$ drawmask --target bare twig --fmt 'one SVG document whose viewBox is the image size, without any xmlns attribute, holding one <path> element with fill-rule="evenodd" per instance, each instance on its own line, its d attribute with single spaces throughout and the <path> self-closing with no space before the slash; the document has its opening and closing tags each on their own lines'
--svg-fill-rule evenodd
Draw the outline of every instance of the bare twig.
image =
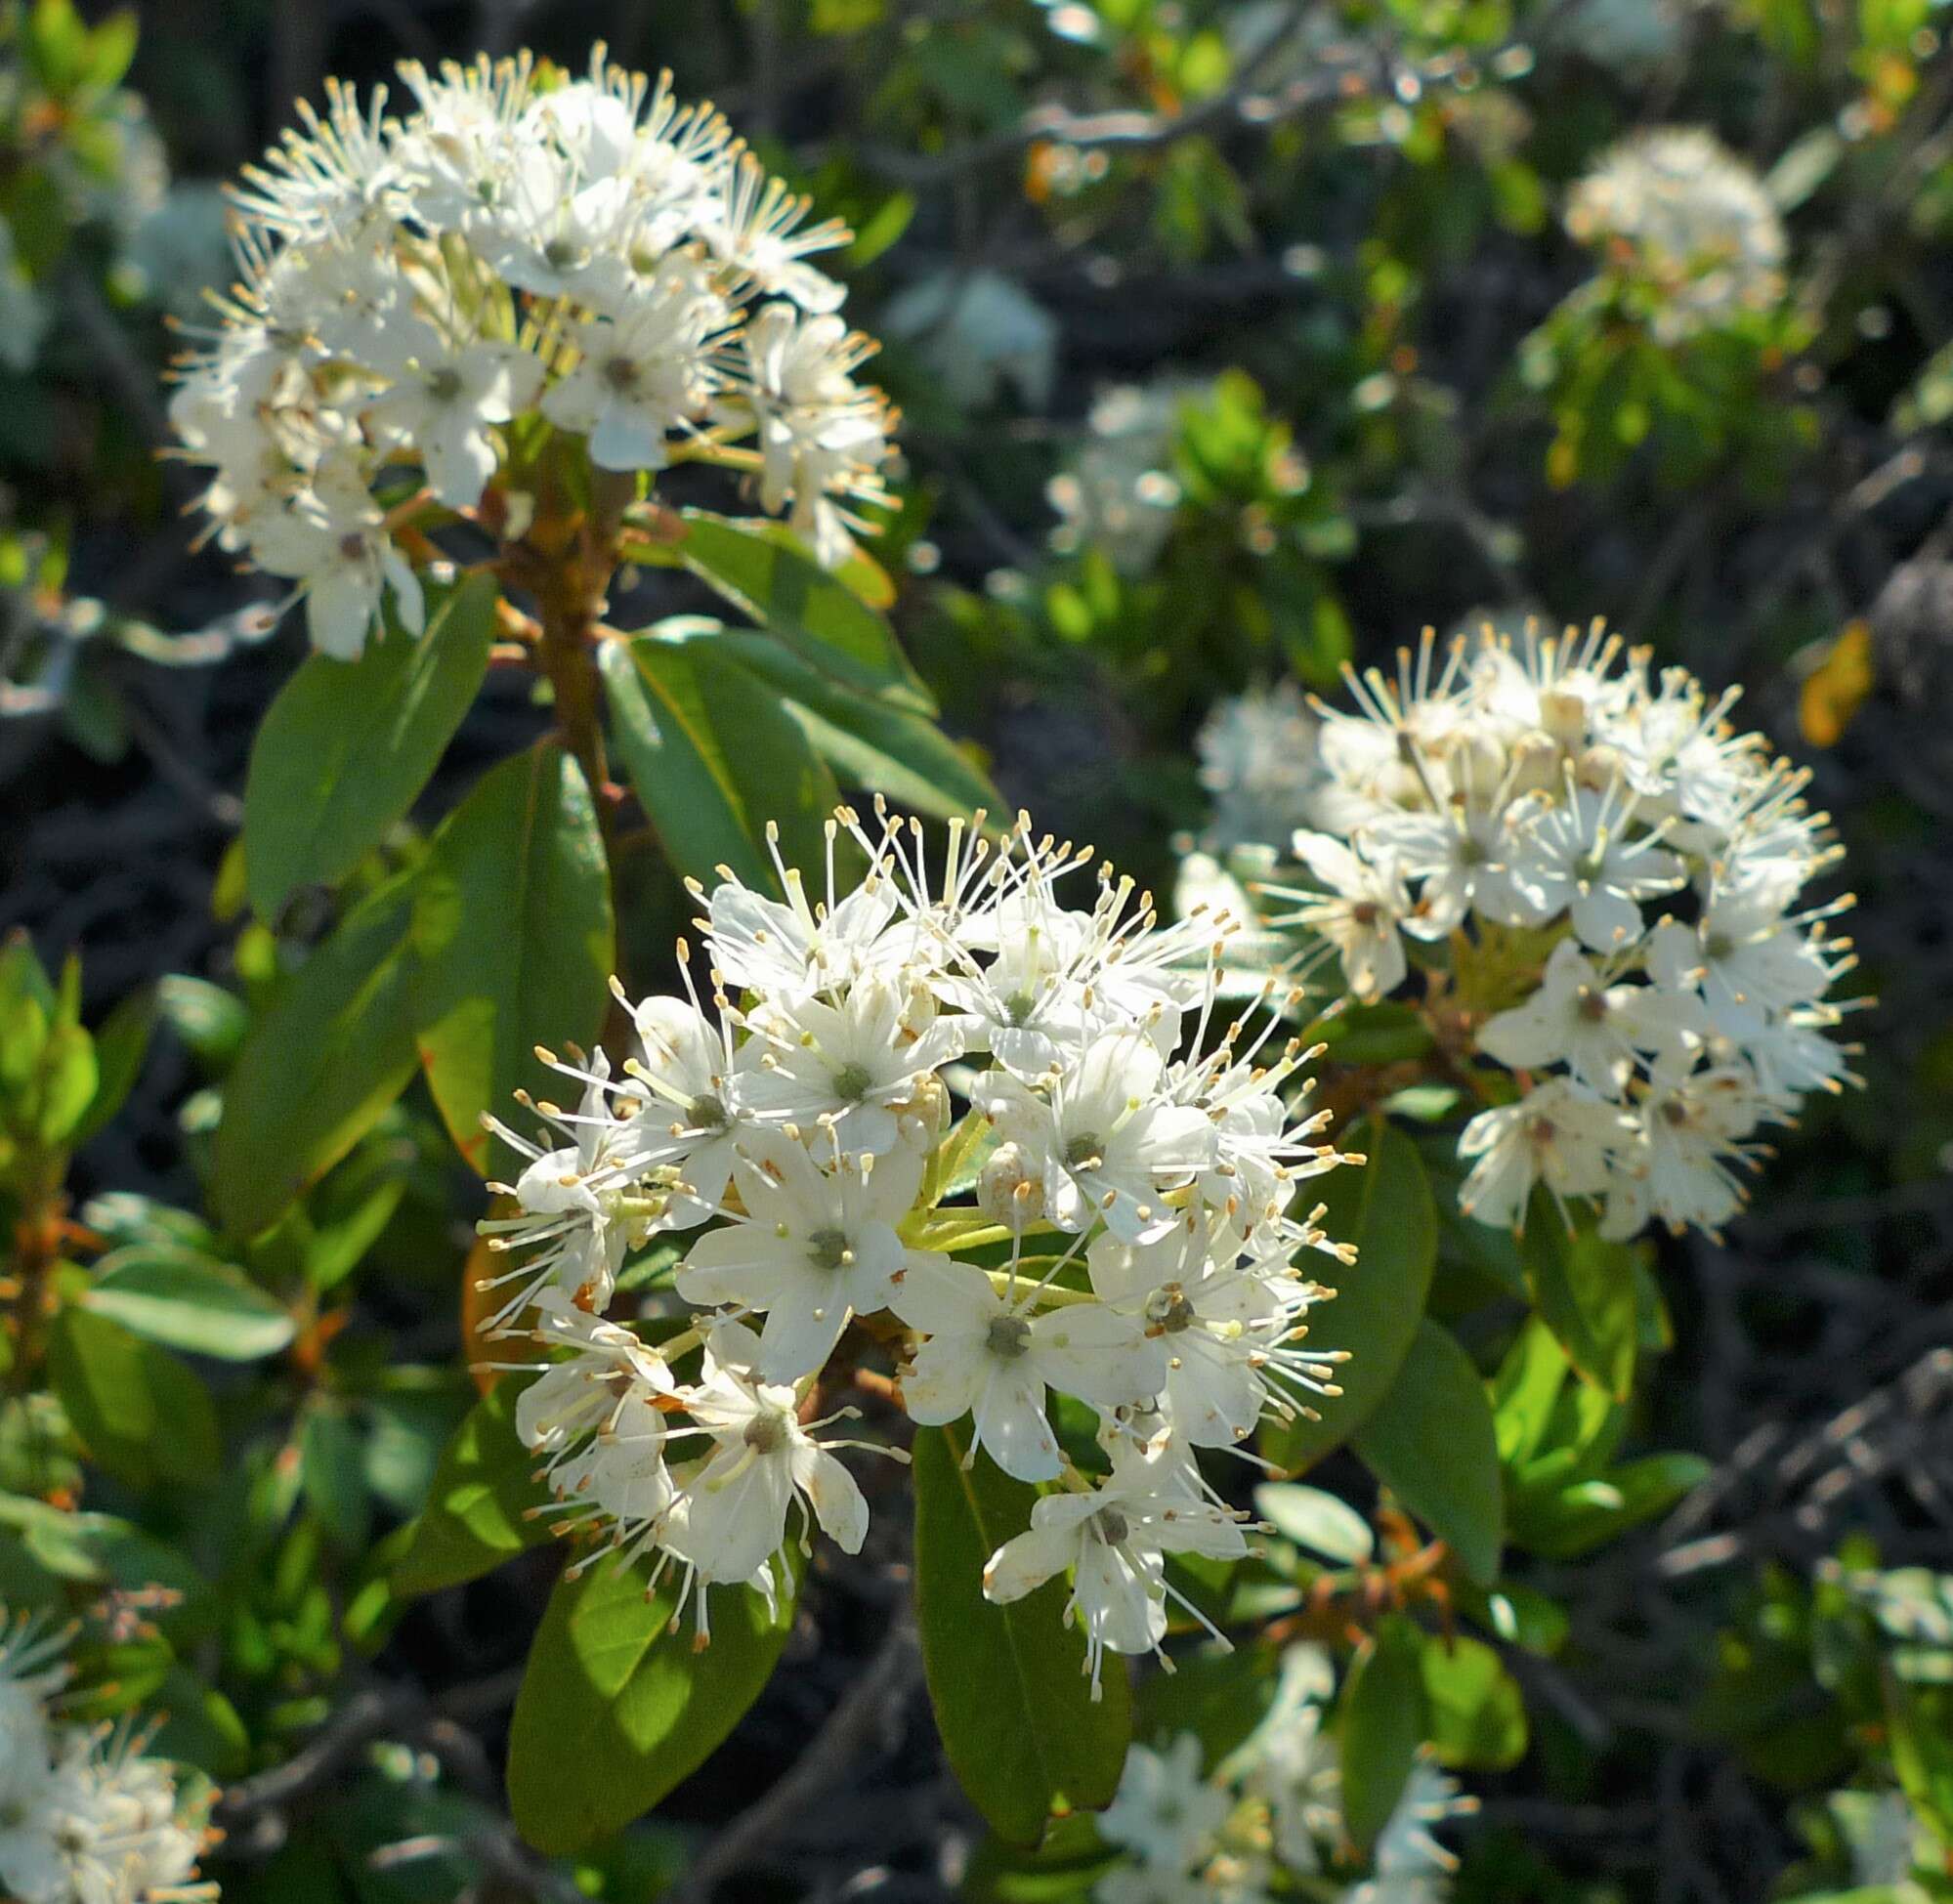
<svg viewBox="0 0 1953 1904">
<path fill-rule="evenodd" d="M 718 1886 L 764 1852 L 801 1813 L 846 1771 L 877 1726 L 889 1722 L 906 1702 L 920 1670 L 915 1634 L 905 1609 L 897 1612 L 883 1644 L 792 1766 L 761 1798 L 738 1816 L 702 1852 L 669 1899 L 669 1904 L 710 1904 Z"/>
</svg>

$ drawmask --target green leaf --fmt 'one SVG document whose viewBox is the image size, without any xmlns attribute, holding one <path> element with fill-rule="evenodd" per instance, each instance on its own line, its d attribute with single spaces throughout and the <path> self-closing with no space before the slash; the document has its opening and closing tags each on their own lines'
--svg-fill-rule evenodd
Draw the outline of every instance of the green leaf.
<svg viewBox="0 0 1953 1904">
<path fill-rule="evenodd" d="M 693 659 L 663 645 L 642 639 L 626 644 L 605 643 L 599 657 L 613 723 L 616 750 L 674 869 L 710 887 L 722 864 L 751 889 L 779 897 L 780 885 L 749 823 L 729 756 L 712 725 L 711 711 L 698 686 Z M 763 827 L 764 816 L 753 816 L 755 825 Z"/>
<path fill-rule="evenodd" d="M 1598 1477 L 1575 1481 L 1548 1499 L 1523 1495 L 1513 1507 L 1513 1541 L 1546 1559 L 1576 1559 L 1642 1523 L 1664 1513 L 1708 1475 L 1711 1464 L 1691 1453 L 1654 1454 L 1611 1467 Z"/>
<path fill-rule="evenodd" d="M 885 618 L 806 554 L 791 531 L 777 524 L 733 520 L 690 508 L 682 512 L 687 531 L 677 551 L 684 566 L 795 652 L 802 660 L 839 683 L 929 717 L 937 711 L 931 697 L 903 655 Z"/>
<path fill-rule="evenodd" d="M 1374 1118 L 1343 1140 L 1369 1158 L 1364 1167 L 1343 1166 L 1315 1181 L 1328 1210 L 1321 1222 L 1331 1238 L 1358 1246 L 1358 1262 L 1337 1274 L 1338 1295 L 1311 1315 L 1310 1345 L 1351 1352 L 1336 1374 L 1343 1393 L 1319 1402 L 1320 1421 L 1303 1418 L 1263 1432 L 1263 1449 L 1268 1458 L 1291 1471 L 1302 1471 L 1356 1433 L 1388 1394 L 1419 1327 L 1436 1259 L 1438 1230 L 1435 1206 L 1422 1162 L 1412 1141 L 1386 1121 Z"/>
<path fill-rule="evenodd" d="M 70 1306 L 58 1317 L 49 1343 L 52 1381 L 73 1427 L 91 1458 L 106 1470 L 140 1488 L 163 1482 L 201 1483 L 216 1479 L 222 1449 L 210 1392 L 191 1369 L 174 1356 L 108 1318 Z"/>
<path fill-rule="evenodd" d="M 573 758 L 555 744 L 542 744 L 492 769 L 437 831 L 415 880 L 411 906 L 412 1011 L 419 1053 L 434 1099 L 458 1150 L 480 1171 L 488 1165 L 488 1135 L 480 1122 L 485 1111 L 506 1116 L 518 1087 L 552 1098 L 555 1077 L 534 1057 L 534 1045 L 594 1044 L 602 1028 L 615 953 L 613 915 L 604 849 L 588 788 Z"/>
<path fill-rule="evenodd" d="M 1485 1770 L 1507 1770 L 1523 1756 L 1528 1743 L 1528 1724 L 1522 1692 L 1490 1645 L 1460 1632 L 1448 1638 L 1426 1637 L 1421 1650 L 1420 1663 L 1427 1712 L 1427 1736 L 1438 1761 L 1449 1766 Z"/>
<path fill-rule="evenodd" d="M 968 1425 L 918 1429 L 913 1450 L 915 1507 L 915 1606 L 926 1678 L 947 1756 L 964 1790 L 998 1835 L 1015 1843 L 1036 1844 L 1060 1799 L 1072 1807 L 1103 1807 L 1116 1793 L 1130 1733 L 1130 1693 L 1123 1661 L 1113 1655 L 1102 1676 L 1102 1698 L 1091 1699 L 1083 1632 L 1063 1620 L 1068 1588 L 1060 1578 L 1008 1606 L 994 1605 L 982 1593 L 982 1571 L 995 1550 L 1028 1527 L 1035 1490 L 1002 1474 L 985 1456 L 967 1468 Z"/>
<path fill-rule="evenodd" d="M 471 576 L 438 609 L 420 640 L 393 626 L 353 663 L 315 654 L 292 676 L 267 712 L 253 744 L 245 793 L 243 835 L 248 892 L 259 916 L 271 919 L 299 885 L 338 882 L 409 811 L 472 703 L 485 677 L 494 629 L 495 581 L 484 572 Z"/>
<path fill-rule="evenodd" d="M 154 989 L 147 986 L 122 999 L 93 1036 L 97 1081 L 95 1092 L 69 1141 L 77 1150 L 106 1127 L 124 1104 L 139 1076 L 159 1009 Z"/>
<path fill-rule="evenodd" d="M 249 1034 L 224 1090 L 224 1117 L 217 1135 L 212 1187 L 216 1209 L 230 1231 L 246 1238 L 263 1231 L 351 1149 L 407 1084 L 416 1065 L 407 937 L 413 917 L 412 874 L 401 873 L 366 898 L 294 974 L 271 1010 Z"/>
<path fill-rule="evenodd" d="M 1254 1489 L 1256 1510 L 1284 1537 L 1327 1559 L 1353 1565 L 1368 1561 L 1374 1549 L 1374 1537 L 1369 1523 L 1343 1501 L 1321 1490 L 1290 1483 L 1267 1483 Z"/>
<path fill-rule="evenodd" d="M 1544 1187 L 1535 1191 L 1522 1243 L 1522 1259 L 1534 1303 L 1580 1375 L 1622 1402 L 1632 1394 L 1636 1350 L 1637 1313 L 1635 1251 L 1629 1245 L 1608 1242 L 1588 1230 L 1571 1230 Z"/>
<path fill-rule="evenodd" d="M 1338 1705 L 1337 1725 L 1342 1776 L 1342 1804 L 1346 1831 L 1359 1849 L 1366 1851 L 1388 1822 L 1408 1783 L 1419 1746 L 1425 1735 L 1424 1694 L 1420 1663 L 1422 1638 L 1416 1627 L 1402 1615 L 1387 1616 L 1374 1636 L 1365 1640 L 1352 1661 Z"/>
<path fill-rule="evenodd" d="M 303 1415 L 299 1444 L 305 1499 L 340 1546 L 356 1554 L 364 1547 L 371 1528 L 371 1508 L 363 1474 L 364 1444 L 354 1422 L 339 1408 L 318 1400 Z"/>
<path fill-rule="evenodd" d="M 234 1266 L 192 1250 L 139 1245 L 114 1251 L 101 1260 L 81 1301 L 94 1314 L 106 1316 L 139 1334 L 176 1349 L 231 1361 L 253 1361 L 280 1352 L 293 1338 L 296 1326 L 282 1304 Z"/>
<path fill-rule="evenodd" d="M 731 655 L 716 624 L 693 619 L 669 620 L 629 643 L 629 656 L 645 691 L 639 703 L 657 717 L 651 730 L 620 714 L 619 750 L 667 856 L 681 872 L 711 886 L 722 862 L 759 890 L 778 895 L 780 888 L 762 845 L 769 822 L 777 825 L 787 865 L 811 868 L 824 864 L 826 825 L 839 799 L 838 787 L 799 723 L 774 691 Z M 616 705 L 620 663 L 606 656 L 606 673 Z M 744 846 L 731 854 L 721 849 L 735 833 Z M 648 750 L 642 744 L 649 733 L 658 739 Z"/>
<path fill-rule="evenodd" d="M 529 1510 L 548 1502 L 548 1492 L 532 1479 L 537 1458 L 518 1440 L 514 1425 L 515 1402 L 524 1382 L 507 1376 L 472 1407 L 441 1455 L 410 1542 L 391 1576 L 395 1589 L 404 1595 L 432 1592 L 478 1578 L 520 1552 L 550 1539 L 550 1525 L 545 1519 L 529 1517 Z"/>
<path fill-rule="evenodd" d="M 907 807 L 941 818 L 965 818 L 979 809 L 997 815 L 1003 798 L 985 774 L 931 720 L 907 708 L 834 685 L 767 636 L 729 631 L 717 638 L 725 652 L 778 690 L 815 749 L 845 784 L 882 793 Z"/>
<path fill-rule="evenodd" d="M 554 1856 L 578 1850 L 640 1817 L 701 1764 L 726 1737 L 770 1678 L 793 1620 L 790 1587 L 775 1620 L 753 1587 L 710 1587 L 711 1645 L 697 1651 L 686 1633 L 670 1630 L 677 1613 L 673 1573 L 648 1597 L 642 1572 L 612 1560 L 578 1578 L 559 1580 L 537 1631 L 511 1723 L 507 1782 L 514 1822 L 531 1846 Z"/>
<path fill-rule="evenodd" d="M 1378 1477 L 1428 1527 L 1455 1549 L 1467 1575 L 1483 1587 L 1496 1580 L 1504 1535 L 1502 1481 L 1494 1418 L 1484 1384 L 1466 1353 L 1448 1330 L 1427 1319 L 1422 1321 L 1389 1393 L 1355 1439 L 1355 1451 Z"/>
</svg>

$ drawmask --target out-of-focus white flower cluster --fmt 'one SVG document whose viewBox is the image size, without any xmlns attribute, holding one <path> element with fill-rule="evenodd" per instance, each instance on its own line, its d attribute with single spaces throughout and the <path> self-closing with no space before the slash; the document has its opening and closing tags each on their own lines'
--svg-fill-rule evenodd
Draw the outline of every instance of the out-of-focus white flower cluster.
<svg viewBox="0 0 1953 1904">
<path fill-rule="evenodd" d="M 789 516 L 828 564 L 847 555 L 853 504 L 877 502 L 892 417 L 880 394 L 853 379 L 874 346 L 836 317 L 843 289 L 805 260 L 850 237 L 839 221 L 803 225 L 809 205 L 768 175 L 712 107 L 679 106 L 666 85 L 610 65 L 599 48 L 587 78 L 568 81 L 529 60 L 400 68 L 415 109 L 389 117 L 384 88 L 365 103 L 339 85 L 234 193 L 239 276 L 207 349 L 187 365 L 171 410 L 188 457 L 214 470 L 203 499 L 221 544 L 304 590 L 315 646 L 357 656 L 387 590 L 403 626 L 419 628 L 422 593 L 374 487 L 396 465 L 418 466 L 435 500 L 455 512 L 475 510 L 502 461 L 508 426 L 531 412 L 583 439 L 598 469 L 656 472 L 684 457 L 732 461 L 754 472 L 761 506 Z"/>
<path fill-rule="evenodd" d="M 217 1887 L 196 1882 L 196 1864 L 206 1839 L 204 1824 L 180 1795 L 174 1766 L 146 1755 L 141 1736 L 127 1728 L 61 1722 L 57 1710 L 71 1669 L 62 1656 L 70 1634 L 28 1618 L 11 1622 L 0 1606 L 0 1891 L 16 1904 L 168 1904 L 168 1900 L 214 1899 Z"/>
<path fill-rule="evenodd" d="M 1301 797 L 1307 820 L 1289 842 L 1308 885 L 1268 885 L 1269 924 L 1302 926 L 1338 954 L 1346 987 L 1360 1000 L 1380 999 L 1407 982 L 1416 946 L 1425 1003 L 1469 1034 L 1479 1053 L 1516 1075 L 1518 1093 L 1472 1118 L 1459 1147 L 1472 1164 L 1461 1205 L 1488 1225 L 1520 1226 L 1533 1188 L 1604 1201 L 1603 1233 L 1631 1237 L 1652 1219 L 1714 1230 L 1739 1209 L 1760 1125 L 1787 1121 L 1806 1093 L 1842 1087 L 1849 1049 L 1834 1037 L 1843 1010 L 1825 996 L 1854 960 L 1826 923 L 1850 901 L 1800 909 L 1802 889 L 1838 860 L 1826 820 L 1803 798 L 1807 775 L 1771 754 L 1763 738 L 1729 725 L 1734 691 L 1714 698 L 1681 667 L 1659 669 L 1596 626 L 1558 638 L 1483 636 L 1440 651 L 1431 637 L 1400 659 L 1398 678 L 1350 676 L 1354 710 L 1315 703 L 1322 726 L 1305 751 L 1298 722 L 1282 798 Z M 1241 795 L 1218 766 L 1247 758 L 1225 739 L 1244 725 L 1239 705 L 1217 714 L 1202 743 L 1221 807 Z"/>
<path fill-rule="evenodd" d="M 1638 132 L 1611 148 L 1573 190 L 1565 213 L 1566 230 L 1579 241 L 1600 248 L 1660 294 L 1652 321 L 1656 335 L 1671 343 L 1775 307 L 1784 296 L 1788 240 L 1778 212 L 1759 176 L 1705 129 L 1656 128 Z"/>
<path fill-rule="evenodd" d="M 1285 679 L 1270 689 L 1254 689 L 1217 703 L 1197 737 L 1201 783 L 1213 798 L 1204 843 L 1218 855 L 1242 846 L 1283 840 L 1310 818 L 1310 800 L 1321 774 L 1316 755 L 1318 723 L 1295 683 Z"/>
<path fill-rule="evenodd" d="M 689 993 L 631 1004 L 637 1042 L 624 1064 L 557 1062 L 581 1087 L 577 1111 L 536 1106 L 555 1130 L 546 1149 L 494 1125 L 530 1162 L 508 1194 L 520 1210 L 484 1224 L 495 1248 L 521 1251 L 490 1326 L 534 1336 L 552 1357 L 517 1405 L 521 1437 L 541 1455 L 565 1523 L 679 1577 L 704 1635 L 706 1586 L 745 1582 L 771 1595 L 796 1502 L 851 1552 L 864 1541 L 869 1509 L 818 1430 L 847 1364 L 828 1365 L 854 1317 L 878 1319 L 855 1342 L 889 1345 L 906 1413 L 921 1425 L 972 1420 L 968 1446 L 1024 1482 L 1062 1484 L 1037 1501 L 1029 1529 L 992 1555 L 983 1582 L 992 1600 L 1009 1602 L 1069 1568 L 1096 1688 L 1103 1651 L 1146 1652 L 1165 1634 L 1168 1552 L 1245 1553 L 1242 1522 L 1201 1475 L 1196 1451 L 1236 1447 L 1264 1416 L 1289 1417 L 1334 1387 L 1332 1362 L 1304 1344 L 1308 1310 L 1330 1292 L 1295 1266 L 1303 1251 L 1354 1258 L 1292 1206 L 1298 1183 L 1344 1161 L 1318 1137 L 1326 1116 L 1295 1117 L 1305 1051 L 1278 1035 L 1287 996 L 1229 1024 L 1214 1011 L 1218 949 L 1233 921 L 1204 914 L 1163 927 L 1146 897 L 1103 867 L 1083 909 L 1060 894 L 1092 855 L 1016 825 L 999 844 L 953 825 L 936 860 L 921 827 L 883 817 L 875 831 L 844 808 L 830 825 L 828 893 L 811 902 L 797 871 L 779 864 L 784 903 L 727 879 L 702 900 L 707 994 Z M 672 1284 L 681 1302 L 711 1310 L 656 1345 L 604 1315 L 626 1252 L 661 1233 L 689 1233 Z M 1062 1445 L 1046 1401 L 1052 1390 L 1081 1402 L 1097 1443 Z M 832 852 L 858 852 L 869 871 L 850 891 L 836 889 Z M 951 1084 L 972 1107 L 952 1128 Z M 696 1377 L 674 1372 L 697 1349 Z"/>
<path fill-rule="evenodd" d="M 1167 467 L 1181 403 L 1200 387 L 1184 379 L 1162 379 L 1148 386 L 1121 385 L 1102 392 L 1089 409 L 1086 436 L 1066 468 L 1047 483 L 1046 497 L 1061 519 L 1048 537 L 1052 549 L 1070 555 L 1085 547 L 1101 549 L 1122 574 L 1138 575 L 1149 570 L 1171 526 L 1181 490 Z"/>
<path fill-rule="evenodd" d="M 1433 1829 L 1475 1808 L 1452 1780 L 1425 1759 L 1418 1760 L 1406 1789 L 1371 1850 L 1370 1874 L 1336 1889 L 1337 1862 L 1349 1840 L 1342 1816 L 1339 1752 L 1325 1719 L 1336 1682 L 1330 1660 L 1318 1647 L 1293 1645 L 1283 1657 L 1277 1691 L 1266 1716 L 1243 1746 L 1206 1773 L 1199 1737 L 1181 1732 L 1162 1751 L 1132 1746 L 1115 1801 L 1097 1820 L 1098 1833 L 1125 1855 L 1093 1885 L 1096 1904 L 1257 1904 L 1295 1893 L 1295 1879 L 1328 1882 L 1305 1892 L 1350 1904 L 1436 1904 L 1448 1895 L 1456 1858 L 1433 1837 Z"/>
</svg>

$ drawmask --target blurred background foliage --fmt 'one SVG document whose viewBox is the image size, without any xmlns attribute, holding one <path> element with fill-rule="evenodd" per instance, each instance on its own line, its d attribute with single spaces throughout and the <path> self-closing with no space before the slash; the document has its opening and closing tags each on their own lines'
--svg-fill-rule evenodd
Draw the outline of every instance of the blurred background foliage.
<svg viewBox="0 0 1953 1904">
<path fill-rule="evenodd" d="M 1637 1437 L 1704 1456 L 1696 1486 L 1601 1554 L 1573 1564 L 1601 1467 L 1539 1495 L 1530 1582 L 1565 1612 L 1550 1643 L 1507 1649 L 1533 1719 L 1523 1757 L 1480 1777 L 1458 1894 L 1477 1900 L 1953 1896 L 1918 1846 L 1953 1842 L 1953 22 L 1933 0 L 676 0 L 664 5 L 158 0 L 134 16 L 42 0 L 9 8 L 0 54 L 0 713 L 5 915 L 41 949 L 7 952 L 5 1190 L 65 1182 L 85 1248 L 114 1252 L 138 1301 L 158 1254 L 224 1280 L 235 1248 L 197 1215 L 213 1088 L 320 916 L 246 923 L 234 846 L 248 739 L 303 640 L 177 520 L 187 486 L 165 458 L 159 369 L 226 270 L 218 188 L 332 74 L 374 83 L 396 61 L 531 46 L 580 67 L 593 40 L 724 106 L 776 166 L 857 229 L 841 269 L 905 420 L 902 505 L 878 548 L 910 653 L 1010 798 L 1158 885 L 1210 816 L 1195 738 L 1223 698 L 1289 679 L 1320 691 L 1432 626 L 1606 616 L 1631 639 L 1750 696 L 1751 719 L 1807 759 L 1847 844 L 1869 989 L 1863 1092 L 1826 1103 L 1781 1144 L 1768 1198 L 1726 1240 L 1663 1246 L 1674 1342 L 1638 1407 Z M 199 1569 L 189 1593 L 113 1666 L 127 1695 L 171 1707 L 170 1748 L 228 1780 L 240 1894 L 384 1903 L 549 1889 L 498 1822 L 487 1737 L 499 1722 L 539 1578 L 520 1567 L 406 1613 L 385 1588 L 385 1537 L 424 1499 L 435 1456 L 469 1402 L 452 1301 L 472 1215 L 423 1097 L 410 1093 L 243 1266 L 277 1292 L 226 1414 L 291 1422 L 172 1530 Z M 36 1520 L 78 1477 L 48 1471 L 29 1404 L 0 1412 L 0 1489 L 34 1564 L 81 1581 L 154 1578 L 153 1535 L 119 1517 L 113 1488 L 191 1476 L 217 1432 L 178 1417 L 166 1349 L 143 1350 L 149 1423 L 97 1424 L 111 1490 L 76 1521 Z M 963 1869 L 969 1826 L 931 1753 L 894 1724 L 883 1759 L 754 1896 L 943 1896 Z M 587 1879 L 620 1899 L 656 1895 L 686 1834 L 753 1796 L 873 1645 L 887 1606 L 838 1593 L 735 1747 Z M 1745 234 L 1707 263 L 1636 209 L 1653 127 L 1713 133 L 1678 161 L 1705 228 Z M 346 1710 L 320 1830 L 270 1843 L 279 1758 Z M 456 777 L 541 727 L 519 683 L 489 685 L 449 763 Z M 659 944 L 683 905 L 651 874 L 620 936 Z M 348 888 L 347 905 L 421 849 L 408 827 Z M 691 605 L 675 572 L 648 579 L 661 613 Z M 1042 1894 L 978 1862 L 979 1894 Z M 362 1257 L 357 1331 L 339 1286 Z"/>
</svg>

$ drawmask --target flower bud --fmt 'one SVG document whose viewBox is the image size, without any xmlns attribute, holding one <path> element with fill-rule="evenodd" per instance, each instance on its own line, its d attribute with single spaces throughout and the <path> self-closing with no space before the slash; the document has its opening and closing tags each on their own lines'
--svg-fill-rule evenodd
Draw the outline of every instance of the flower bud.
<svg viewBox="0 0 1953 1904">
<path fill-rule="evenodd" d="M 1042 1178 L 1029 1169 L 1024 1154 L 1014 1142 L 999 1145 L 980 1171 L 977 1192 L 978 1208 L 993 1220 L 1020 1232 L 1044 1214 Z"/>
</svg>

